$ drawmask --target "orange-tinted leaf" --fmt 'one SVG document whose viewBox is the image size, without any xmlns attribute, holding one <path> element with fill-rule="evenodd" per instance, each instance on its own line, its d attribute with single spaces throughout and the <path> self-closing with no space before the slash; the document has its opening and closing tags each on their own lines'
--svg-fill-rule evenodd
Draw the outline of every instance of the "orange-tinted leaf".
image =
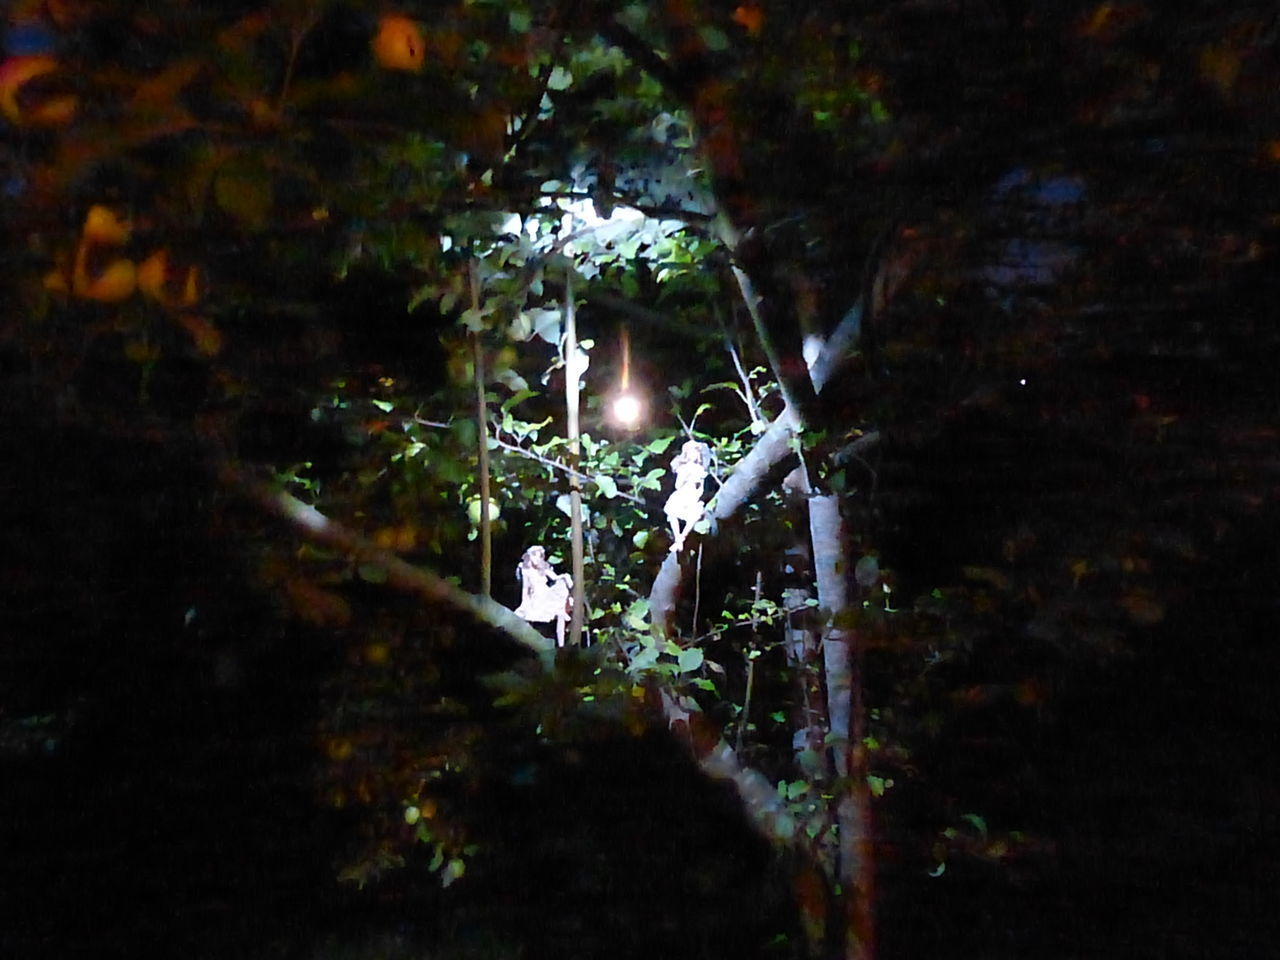
<svg viewBox="0 0 1280 960">
<path fill-rule="evenodd" d="M 761 33 L 765 18 L 764 11 L 758 3 L 745 3 L 734 9 L 732 20 L 746 30 L 749 35 L 757 36 Z"/>
<path fill-rule="evenodd" d="M 178 318 L 180 324 L 190 336 L 197 351 L 203 356 L 212 357 L 220 353 L 223 346 L 223 337 L 219 328 L 211 321 L 199 315 L 185 314 Z"/>
<path fill-rule="evenodd" d="M 58 62 L 52 57 L 46 55 L 9 57 L 0 64 L 0 110 L 15 126 L 48 127 L 65 125 L 73 119 L 78 109 L 79 99 L 73 94 L 54 89 L 44 92 L 32 90 L 30 84 L 39 78 L 52 76 L 59 68 Z"/>
<path fill-rule="evenodd" d="M 1163 621 L 1165 614 L 1165 607 L 1145 590 L 1133 590 L 1122 597 L 1120 601 L 1121 606 L 1134 623 L 1145 625 L 1153 625 Z"/>
<path fill-rule="evenodd" d="M 421 31 L 415 21 L 406 16 L 398 14 L 387 14 L 380 19 L 378 31 L 371 44 L 374 56 L 379 65 L 387 69 L 415 72 L 421 70 L 424 62 L 425 44 Z"/>
<path fill-rule="evenodd" d="M 136 270 L 132 261 L 124 258 L 111 259 L 100 265 L 93 256 L 94 248 L 86 241 L 82 241 L 77 252 L 71 287 L 75 296 L 104 303 L 115 303 L 125 300 L 133 294 L 136 284 Z"/>
<path fill-rule="evenodd" d="M 199 299 L 201 294 L 201 278 L 199 268 L 193 265 L 178 265 L 173 263 L 168 250 L 163 248 L 152 253 L 138 267 L 137 280 L 140 293 L 165 307 L 174 308 L 192 307 Z"/>
<path fill-rule="evenodd" d="M 82 232 L 83 240 L 99 244 L 120 245 L 127 242 L 130 230 L 130 224 L 118 217 L 110 208 L 103 205 L 94 205 L 88 211 Z"/>
</svg>

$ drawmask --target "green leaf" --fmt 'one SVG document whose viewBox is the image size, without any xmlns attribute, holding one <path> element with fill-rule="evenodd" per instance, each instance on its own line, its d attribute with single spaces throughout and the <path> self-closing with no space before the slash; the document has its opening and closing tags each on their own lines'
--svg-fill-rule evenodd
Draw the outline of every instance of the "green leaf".
<svg viewBox="0 0 1280 960">
<path fill-rule="evenodd" d="M 558 345 L 562 335 L 562 315 L 560 310 L 549 308 L 538 308 L 527 312 L 532 331 L 532 336 L 536 336 L 553 345 Z"/>
<path fill-rule="evenodd" d="M 447 887 L 464 875 L 466 871 L 465 863 L 461 859 L 453 858 L 448 861 L 442 873 L 441 881 L 443 886 Z"/>
<path fill-rule="evenodd" d="M 797 755 L 797 764 L 802 771 L 811 776 L 816 776 L 823 770 L 824 762 L 822 755 L 811 748 L 807 748 Z"/>
<path fill-rule="evenodd" d="M 357 575 L 366 582 L 373 584 L 381 584 L 386 582 L 388 575 L 385 567 L 378 564 L 368 563 L 358 565 L 357 570 Z"/>
<path fill-rule="evenodd" d="M 652 454 L 663 454 L 676 438 L 675 434 L 668 436 L 659 438 L 649 443 L 645 448 Z"/>
<path fill-rule="evenodd" d="M 680 672 L 685 673 L 691 672 L 701 667 L 704 658 L 702 650 L 698 648 L 689 648 L 681 651 L 677 659 L 677 664 Z"/>
<path fill-rule="evenodd" d="M 623 616 L 624 624 L 629 628 L 640 631 L 646 630 L 648 625 L 646 619 L 649 613 L 649 602 L 647 598 L 639 598 L 632 602 Z"/>
<path fill-rule="evenodd" d="M 891 785 L 892 781 L 876 775 L 868 774 L 866 777 L 867 784 L 874 797 L 883 797 L 887 787 Z"/>
<path fill-rule="evenodd" d="M 984 817 L 974 813 L 966 813 L 961 816 L 961 820 L 966 822 L 973 826 L 980 834 L 984 840 L 988 837 L 988 827 Z"/>
<path fill-rule="evenodd" d="M 629 669 L 633 673 L 652 668 L 657 662 L 660 654 L 656 648 L 651 646 L 643 649 L 632 659 Z"/>
<path fill-rule="evenodd" d="M 501 403 L 500 409 L 503 414 L 507 413 L 514 407 L 520 403 L 537 395 L 533 390 L 527 388 L 517 391 L 510 397 Z"/>
<path fill-rule="evenodd" d="M 618 489 L 616 483 L 612 477 L 606 474 L 600 474 L 593 478 L 601 494 L 608 499 L 616 498 L 618 494 Z"/>
<path fill-rule="evenodd" d="M 390 412 L 394 409 L 394 405 L 391 401 L 378 400 L 372 400 L 372 405 L 383 412 Z"/>
<path fill-rule="evenodd" d="M 553 91 L 562 91 L 567 89 L 573 83 L 573 76 L 571 72 L 562 66 L 556 65 L 553 69 L 548 79 L 547 88 Z"/>
<path fill-rule="evenodd" d="M 524 377 L 511 368 L 507 368 L 500 371 L 495 377 L 496 381 L 500 383 L 508 389 L 519 392 L 527 390 L 528 384 Z"/>
</svg>

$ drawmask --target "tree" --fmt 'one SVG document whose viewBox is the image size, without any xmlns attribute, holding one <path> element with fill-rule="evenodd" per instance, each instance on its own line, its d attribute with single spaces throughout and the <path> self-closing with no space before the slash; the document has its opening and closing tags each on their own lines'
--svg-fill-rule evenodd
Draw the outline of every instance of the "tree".
<svg viewBox="0 0 1280 960">
<path fill-rule="evenodd" d="M 30 348 L 32 381 L 79 417 L 183 435 L 231 490 L 289 523 L 315 552 L 271 567 L 263 578 L 317 625 L 349 625 L 354 585 L 385 585 L 463 610 L 537 650 L 547 674 L 504 676 L 503 702 L 566 722 L 567 703 L 610 701 L 624 718 L 643 698 L 685 737 L 705 770 L 732 780 L 763 831 L 798 853 L 797 887 L 814 955 L 872 955 L 872 795 L 887 790 L 916 721 L 883 719 L 901 691 L 891 684 L 872 728 L 866 648 L 902 647 L 920 675 L 900 682 L 918 703 L 944 699 L 923 665 L 927 656 L 954 667 L 1017 622 L 1050 645 L 1117 648 L 1124 630 L 1159 623 L 1168 607 L 1148 571 L 1198 552 L 1183 539 L 1157 537 L 1136 490 L 1115 501 L 1122 523 L 1068 533 L 1074 507 L 993 520 L 987 554 L 955 556 L 964 584 L 921 582 L 914 610 L 893 611 L 895 572 L 880 563 L 892 500 L 917 481 L 928 451 L 1051 419 L 1077 443 L 1097 438 L 1070 421 L 1091 403 L 1084 384 L 1062 393 L 1063 355 L 1123 353 L 1125 336 L 1093 332 L 1085 307 L 1108 271 L 1135 274 L 1141 302 L 1181 256 L 1228 282 L 1255 267 L 1266 229 L 1252 223 L 1229 235 L 1236 260 L 1195 231 L 1178 254 L 1173 234 L 1191 212 L 1168 200 L 1169 234 L 1139 230 L 1127 209 L 1148 197 L 1140 183 L 1104 180 L 1099 168 L 1143 149 L 1156 101 L 1227 103 L 1259 142 L 1242 170 L 1272 196 L 1271 113 L 1251 104 L 1247 56 L 1275 53 L 1261 21 L 1176 20 L 1221 33 L 1195 56 L 1149 49 L 1152 14 L 1104 3 L 1043 11 L 1007 6 L 962 17 L 943 4 L 833 5 L 670 3 L 468 4 L 386 13 L 370 4 L 280 5 L 229 15 L 186 4 L 145 18 L 124 6 L 50 14 L 48 48 L 10 60 L 2 82 L 21 176 L 4 215 L 12 234 L 30 234 L 10 336 Z M 600 659 L 554 664 L 550 644 L 485 595 L 492 563 L 457 553 L 467 539 L 563 542 L 566 526 L 585 526 L 591 549 L 591 627 Z M 685 372 L 690 347 L 705 362 L 673 390 L 680 423 L 636 444 L 593 426 L 575 445 L 559 404 L 623 322 L 665 369 Z M 714 444 L 722 476 L 698 550 L 667 555 L 651 521 L 673 442 L 684 433 Z M 1094 464 L 1109 477 L 1117 457 L 1160 457 L 1172 400 L 1101 364 L 1088 368 L 1096 395 L 1123 384 L 1134 409 L 1110 413 L 1133 440 L 1128 452 L 1101 443 Z M 376 271 L 397 277 L 411 311 L 397 326 L 412 350 L 388 349 L 392 331 L 340 327 L 324 308 L 338 277 L 353 286 Z M 424 796 L 391 777 L 385 786 L 449 883 L 466 871 L 465 831 L 423 826 Z M 776 730 L 750 717 L 757 667 L 795 683 Z M 1036 678 L 1015 675 L 964 694 L 978 705 L 1003 698 L 1035 710 L 1044 697 Z M 1162 177 L 1184 184 L 1209 134 L 1154 150 Z M 757 566 L 745 579 L 707 574 L 722 597 L 702 604 L 704 547 L 723 569 L 745 557 L 747 514 Z M 322 427 L 331 450 L 280 436 L 271 419 Z M 1004 843 L 976 813 L 949 826 L 954 842 L 968 823 L 987 852 Z M 1138 236 L 1140 255 L 1086 242 L 1102 234 Z M 506 499 L 495 517 L 483 462 L 491 456 Z M 1175 343 L 1153 316 L 1129 341 Z M 564 329 L 580 304 L 584 337 L 581 354 Z M 1077 216 L 1088 188 L 1113 193 Z M 427 558 L 456 584 L 399 557 Z M 50 82 L 76 70 L 74 94 Z M 1183 312 L 1205 293 L 1178 291 Z"/>
</svg>

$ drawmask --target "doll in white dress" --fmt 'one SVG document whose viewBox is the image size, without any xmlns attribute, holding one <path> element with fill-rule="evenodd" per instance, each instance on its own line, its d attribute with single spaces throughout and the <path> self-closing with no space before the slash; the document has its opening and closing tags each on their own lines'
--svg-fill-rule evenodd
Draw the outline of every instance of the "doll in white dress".
<svg viewBox="0 0 1280 960">
<path fill-rule="evenodd" d="M 535 544 L 526 550 L 517 569 L 517 577 L 522 587 L 522 599 L 515 611 L 516 615 L 532 623 L 556 622 L 557 645 L 564 645 L 566 624 L 571 614 L 572 577 L 566 573 L 557 573 L 546 558 L 545 547 Z"/>
<path fill-rule="evenodd" d="M 702 519 L 704 512 L 702 498 L 710 460 L 710 449 L 706 444 L 692 440 L 685 442 L 670 465 L 675 477 L 675 489 L 666 502 L 664 510 L 674 538 L 670 552 L 679 552 L 695 524 Z"/>
</svg>

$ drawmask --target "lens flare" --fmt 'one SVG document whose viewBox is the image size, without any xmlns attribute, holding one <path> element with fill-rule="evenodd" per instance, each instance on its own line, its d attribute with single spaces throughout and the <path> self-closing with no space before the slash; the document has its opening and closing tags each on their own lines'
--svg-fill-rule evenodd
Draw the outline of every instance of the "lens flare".
<svg viewBox="0 0 1280 960">
<path fill-rule="evenodd" d="M 643 416 L 643 404 L 639 398 L 631 393 L 623 393 L 613 399 L 611 409 L 613 419 L 622 426 L 630 427 L 636 425 Z"/>
</svg>

